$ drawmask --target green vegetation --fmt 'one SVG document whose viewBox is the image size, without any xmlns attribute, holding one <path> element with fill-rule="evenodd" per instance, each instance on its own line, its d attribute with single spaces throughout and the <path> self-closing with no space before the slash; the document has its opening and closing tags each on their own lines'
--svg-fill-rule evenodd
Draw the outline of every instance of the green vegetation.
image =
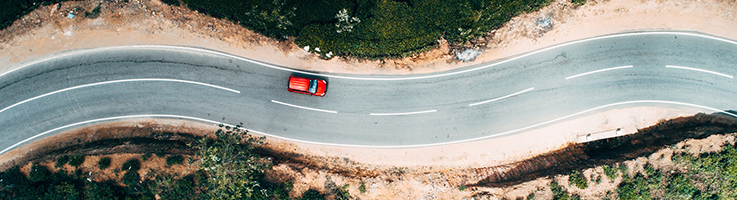
<svg viewBox="0 0 737 200">
<path fill-rule="evenodd" d="M 109 167 L 111 163 L 111 159 L 108 157 L 103 157 L 98 160 L 98 166 L 100 170 L 103 170 Z"/>
<path fill-rule="evenodd" d="M 147 153 L 143 155 L 142 154 L 141 160 L 144 162 L 148 160 L 151 156 L 151 153 Z"/>
<path fill-rule="evenodd" d="M 609 179 L 613 181 L 613 180 L 617 178 L 617 170 L 614 168 L 608 165 L 603 165 L 602 168 L 603 169 L 605 174 Z"/>
<path fill-rule="evenodd" d="M 366 192 L 366 188 L 364 187 L 366 187 L 364 182 L 361 182 L 361 183 L 358 189 L 359 189 L 360 193 L 364 193 Z"/>
<path fill-rule="evenodd" d="M 321 54 L 325 58 L 329 58 L 333 55 L 345 55 L 366 58 L 378 58 L 402 56 L 423 50 L 436 44 L 437 40 L 444 38 L 451 42 L 461 43 L 484 35 L 487 31 L 501 26 L 514 16 L 526 12 L 532 12 L 549 3 L 552 0 L 358 0 L 354 1 L 328 0 L 315 1 L 287 0 L 262 1 L 258 0 L 182 0 L 188 7 L 218 18 L 226 18 L 267 36 L 282 39 L 292 36 L 297 36 L 295 43 L 302 47 L 309 46 L 310 51 Z"/>
<path fill-rule="evenodd" d="M 93 19 L 98 17 L 101 11 L 101 5 L 99 2 L 98 5 L 90 12 L 85 12 L 85 17 Z"/>
<path fill-rule="evenodd" d="M 304 200 L 325 200 L 325 195 L 314 189 L 309 189 L 304 193 L 302 194 L 301 199 Z"/>
<path fill-rule="evenodd" d="M 170 166 L 174 164 L 182 164 L 184 160 L 184 157 L 180 155 L 172 155 L 174 156 L 170 156 L 166 157 L 166 163 L 169 167 Z"/>
<path fill-rule="evenodd" d="M 273 191 L 268 191 L 261 187 L 259 180 L 263 178 L 263 174 L 266 168 L 270 167 L 270 163 L 251 152 L 255 147 L 263 143 L 263 139 L 254 138 L 249 135 L 239 127 L 232 129 L 226 127 L 227 131 L 219 130 L 215 133 L 217 139 L 213 139 L 205 137 L 189 145 L 195 149 L 199 150 L 196 154 L 200 159 L 196 162 L 209 176 L 203 184 L 207 188 L 206 199 L 242 199 L 246 198 L 251 199 L 262 198 L 269 195 Z M 245 141 L 243 144 L 239 141 Z"/>
<path fill-rule="evenodd" d="M 577 5 L 583 5 L 588 1 L 586 0 L 572 0 L 572 4 Z"/>
<path fill-rule="evenodd" d="M 158 157 L 161 158 L 165 157 L 166 155 L 164 151 L 162 150 L 156 150 L 154 154 Z"/>
<path fill-rule="evenodd" d="M 688 155 L 676 155 L 672 158 L 676 164 L 683 165 L 686 173 L 675 170 L 666 172 L 654 169 L 650 164 L 645 166 L 645 172 L 636 174 L 634 177 L 625 176 L 618 189 L 620 199 L 737 199 L 737 164 L 737 151 L 734 146 L 728 145 L 719 153 L 701 155 L 699 158 Z"/>
<path fill-rule="evenodd" d="M 132 158 L 124 163 L 121 167 L 121 170 L 124 171 L 130 171 L 135 172 L 139 170 L 141 165 L 139 160 L 135 158 Z"/>
<path fill-rule="evenodd" d="M 65 155 L 64 155 L 57 157 L 55 164 L 56 169 L 57 168 L 60 168 L 64 166 L 64 165 L 68 163 L 69 159 L 69 156 Z"/>
<path fill-rule="evenodd" d="M 582 189 L 586 189 L 588 186 L 587 180 L 581 172 L 577 170 L 573 170 L 571 174 L 569 174 L 569 178 L 570 184 L 574 185 L 579 188 Z"/>
<path fill-rule="evenodd" d="M 75 154 L 69 156 L 69 162 L 68 162 L 70 166 L 78 167 L 79 166 L 84 163 L 84 156 Z"/>
<path fill-rule="evenodd" d="M 629 173 L 628 171 L 628 167 L 623 163 L 620 163 L 618 167 L 619 171 L 621 171 L 623 175 L 624 173 L 625 175 Z"/>
<path fill-rule="evenodd" d="M 28 179 L 33 182 L 39 182 L 46 181 L 48 180 L 51 173 L 46 167 L 36 164 L 32 164 L 31 170 L 29 172 Z"/>
<path fill-rule="evenodd" d="M 180 1 L 178 0 L 163 0 L 161 1 L 170 5 L 178 6 L 180 5 Z"/>
<path fill-rule="evenodd" d="M 348 190 L 349 186 L 347 183 L 346 185 L 342 186 L 344 187 L 336 188 L 335 194 L 336 192 L 336 200 L 350 200 L 351 195 L 350 194 Z"/>
<path fill-rule="evenodd" d="M 549 185 L 553 194 L 553 199 L 556 200 L 564 200 L 581 199 L 576 195 L 571 196 L 568 192 L 564 191 L 564 189 L 559 185 L 555 182 L 551 182 Z"/>
</svg>

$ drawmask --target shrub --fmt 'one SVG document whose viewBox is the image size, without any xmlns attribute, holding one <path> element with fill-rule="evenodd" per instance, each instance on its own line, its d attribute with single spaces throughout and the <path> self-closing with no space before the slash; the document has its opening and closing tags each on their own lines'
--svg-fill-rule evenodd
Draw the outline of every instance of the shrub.
<svg viewBox="0 0 737 200">
<path fill-rule="evenodd" d="M 162 150 L 156 150 L 155 153 L 156 156 L 160 158 L 162 158 L 166 155 L 164 151 Z"/>
<path fill-rule="evenodd" d="M 577 5 L 583 5 L 588 1 L 586 0 L 572 0 L 572 4 Z"/>
<path fill-rule="evenodd" d="M 349 200 L 351 196 L 348 190 L 349 186 L 348 184 L 347 184 L 340 188 L 335 188 L 337 189 L 336 194 L 336 199 L 339 200 Z"/>
<path fill-rule="evenodd" d="M 166 158 L 166 163 L 169 167 L 170 166 L 174 164 L 182 164 L 184 159 L 183 156 L 179 155 L 174 155 L 176 156 L 170 156 Z"/>
<path fill-rule="evenodd" d="M 56 168 L 60 168 L 64 166 L 69 160 L 69 156 L 65 155 L 63 155 L 58 157 L 57 157 L 55 165 Z"/>
<path fill-rule="evenodd" d="M 140 168 L 140 162 L 138 159 L 134 158 L 132 158 L 124 163 L 121 167 L 121 170 L 124 171 L 128 171 L 135 172 L 139 170 Z"/>
<path fill-rule="evenodd" d="M 69 165 L 76 167 L 80 166 L 84 161 L 84 156 L 76 154 L 69 156 Z"/>
<path fill-rule="evenodd" d="M 160 175 L 156 177 L 153 186 L 153 190 L 163 199 L 200 199 L 195 191 L 196 187 L 195 183 L 195 179 L 193 175 L 186 176 L 176 181 L 172 175 Z"/>
<path fill-rule="evenodd" d="M 574 185 L 579 188 L 582 189 L 586 189 L 588 186 L 587 180 L 581 172 L 577 170 L 573 170 L 570 175 L 569 173 L 569 178 L 570 184 Z"/>
<path fill-rule="evenodd" d="M 111 163 L 111 159 L 108 157 L 103 157 L 99 159 L 97 164 L 100 170 L 103 170 L 109 167 Z"/>
<path fill-rule="evenodd" d="M 210 176 L 206 179 L 207 193 L 210 199 L 253 199 L 266 198 L 264 193 L 260 192 L 262 188 L 260 181 L 265 170 L 270 167 L 270 163 L 265 160 L 260 158 L 252 152 L 255 147 L 263 143 L 263 139 L 252 137 L 246 132 L 238 128 L 225 132 L 219 129 L 215 134 L 215 139 L 205 137 L 200 139 L 196 142 L 188 145 L 198 150 L 197 155 L 200 159 L 198 160 L 199 168 L 204 171 Z"/>
<path fill-rule="evenodd" d="M 359 189 L 360 193 L 364 193 L 366 192 L 366 188 L 364 187 L 366 187 L 364 182 L 361 182 L 361 183 L 358 189 Z"/>
<path fill-rule="evenodd" d="M 608 165 L 603 165 L 602 168 L 606 176 L 612 181 L 617 178 L 617 170 L 615 168 L 611 167 Z"/>
<path fill-rule="evenodd" d="M 28 179 L 33 182 L 40 182 L 49 180 L 51 174 L 49 170 L 44 166 L 43 166 L 36 164 L 32 164 L 31 170 L 29 171 L 29 175 Z"/>
<path fill-rule="evenodd" d="M 122 179 L 121 178 L 121 183 L 126 184 L 124 185 L 131 186 L 138 185 L 140 181 L 141 181 L 140 176 L 137 172 L 133 171 L 126 171 L 124 175 Z"/>
<path fill-rule="evenodd" d="M 58 199 L 69 200 L 78 199 L 80 194 L 80 193 L 71 182 L 62 182 L 62 183 L 54 185 L 53 186 L 52 190 L 47 193 L 46 195 L 46 199 Z"/>
<path fill-rule="evenodd" d="M 565 200 L 570 199 L 570 194 L 563 190 L 563 188 L 555 182 L 551 182 L 549 185 L 549 186 L 551 189 L 553 195 L 553 199 L 558 200 Z"/>
<path fill-rule="evenodd" d="M 98 17 L 101 12 L 101 8 L 100 5 L 102 5 L 98 3 L 98 5 L 90 12 L 85 12 L 85 17 L 93 19 Z"/>
<path fill-rule="evenodd" d="M 316 190 L 314 189 L 309 189 L 303 193 L 301 199 L 304 200 L 325 200 L 325 196 Z"/>
<path fill-rule="evenodd" d="M 619 166 L 618 167 L 621 172 L 622 172 L 623 176 L 625 175 L 629 175 L 628 171 L 628 167 L 623 163 L 619 163 Z"/>
<path fill-rule="evenodd" d="M 84 193 L 86 199 L 92 200 L 101 199 L 108 200 L 119 199 L 118 196 L 121 196 L 119 191 L 123 191 L 121 188 L 117 187 L 112 183 L 104 182 L 85 182 Z"/>
<path fill-rule="evenodd" d="M 143 162 L 147 161 L 149 157 L 150 159 L 151 155 L 150 153 L 146 153 L 148 154 L 144 154 L 141 159 L 142 159 Z"/>
<path fill-rule="evenodd" d="M 180 5 L 180 1 L 178 0 L 163 0 L 161 1 L 167 4 L 175 6 L 179 6 Z"/>
</svg>

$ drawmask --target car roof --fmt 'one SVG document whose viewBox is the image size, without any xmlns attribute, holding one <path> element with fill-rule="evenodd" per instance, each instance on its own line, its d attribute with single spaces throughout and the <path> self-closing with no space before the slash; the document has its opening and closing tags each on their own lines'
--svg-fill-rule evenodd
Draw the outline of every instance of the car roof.
<svg viewBox="0 0 737 200">
<path fill-rule="evenodd" d="M 309 85 L 309 79 L 300 77 L 296 77 L 292 76 L 291 78 L 290 76 L 289 87 L 291 89 L 303 91 L 308 91 Z"/>
</svg>

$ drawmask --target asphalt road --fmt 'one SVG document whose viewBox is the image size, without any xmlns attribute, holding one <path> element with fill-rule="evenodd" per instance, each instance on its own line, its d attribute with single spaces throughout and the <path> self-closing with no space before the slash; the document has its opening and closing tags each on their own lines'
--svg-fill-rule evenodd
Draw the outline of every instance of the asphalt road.
<svg viewBox="0 0 737 200">
<path fill-rule="evenodd" d="M 444 144 L 512 134 L 579 114 L 629 106 L 699 107 L 706 110 L 728 110 L 736 108 L 737 90 L 733 76 L 737 75 L 737 42 L 691 33 L 657 33 L 651 32 L 614 35 L 574 42 L 491 63 L 445 72 L 416 75 L 352 75 L 305 72 L 256 62 L 218 52 L 180 47 L 143 46 L 97 49 L 68 52 L 29 62 L 26 66 L 0 76 L 0 149 L 4 152 L 19 145 L 76 127 L 128 118 L 135 115 L 139 118 L 182 118 L 234 124 L 243 123 L 247 129 L 294 140 L 327 144 L 375 147 L 403 147 Z M 287 78 L 292 74 L 320 76 L 329 81 L 326 97 L 316 97 L 287 92 Z"/>
</svg>

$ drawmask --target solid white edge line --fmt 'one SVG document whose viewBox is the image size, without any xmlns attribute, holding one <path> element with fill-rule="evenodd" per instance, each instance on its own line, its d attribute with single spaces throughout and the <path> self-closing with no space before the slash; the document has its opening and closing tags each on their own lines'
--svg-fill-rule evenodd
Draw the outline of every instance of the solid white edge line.
<svg viewBox="0 0 737 200">
<path fill-rule="evenodd" d="M 383 116 L 400 115 L 406 115 L 419 114 L 435 112 L 438 110 L 427 110 L 425 111 L 408 112 L 402 113 L 371 113 L 368 115 L 377 116 Z"/>
<path fill-rule="evenodd" d="M 612 70 L 628 68 L 632 68 L 634 66 L 630 65 L 627 65 L 629 66 L 624 66 L 608 68 L 604 69 L 597 70 L 583 73 L 571 76 L 565 78 L 566 80 L 578 77 L 595 73 L 607 71 Z"/>
<path fill-rule="evenodd" d="M 694 107 L 723 113 L 737 118 L 737 115 L 719 109 L 688 103 L 670 101 L 656 100 L 636 100 L 632 101 L 628 101 L 613 103 L 589 109 L 559 118 L 521 128 L 503 132 L 487 136 L 462 140 L 447 142 L 427 144 L 415 145 L 377 146 L 367 145 L 353 145 L 329 143 L 317 142 L 294 139 L 274 135 L 250 129 L 244 128 L 242 129 L 261 135 L 289 141 L 319 145 L 323 145 L 343 147 L 364 148 L 381 148 L 385 149 L 394 148 L 413 148 L 435 146 L 455 144 L 481 140 L 510 134 L 526 130 L 545 125 L 579 115 L 596 110 L 616 106 L 630 104 L 651 103 L 670 104 Z M 24 143 L 54 131 L 87 123 L 132 118 L 173 118 L 186 119 L 216 124 L 221 124 L 233 127 L 236 126 L 211 120 L 193 117 L 176 115 L 156 114 L 150 114 L 148 115 L 134 115 L 113 117 L 90 120 L 71 124 L 49 130 L 31 137 L 15 144 L 1 151 L 0 154 L 4 153 Z"/>
<path fill-rule="evenodd" d="M 332 113 L 337 113 L 337 111 L 328 110 L 313 108 L 301 106 L 290 104 L 274 100 L 271 100 L 271 102 L 279 104 L 293 107 L 310 110 L 323 112 Z"/>
<path fill-rule="evenodd" d="M 680 66 L 666 65 L 666 68 L 675 68 L 680 69 L 691 70 L 696 71 L 709 73 L 713 74 L 730 78 L 733 78 L 733 76 L 721 73 L 708 70 L 696 68 L 686 67 Z"/>
<path fill-rule="evenodd" d="M 154 81 L 174 82 L 178 82 L 194 84 L 206 86 L 220 89 L 236 93 L 240 93 L 240 91 L 215 85 L 204 83 L 184 80 L 172 79 L 150 78 L 145 78 L 143 79 L 127 79 L 108 81 L 88 84 L 71 87 L 55 91 L 41 95 L 19 102 L 0 110 L 0 114 L 1 113 L 9 109 L 24 103 L 54 94 L 71 90 L 87 87 L 99 85 L 126 82 Z"/>
<path fill-rule="evenodd" d="M 487 68 L 509 62 L 542 52 L 571 45 L 591 41 L 612 38 L 645 35 L 680 35 L 698 37 L 720 41 L 737 45 L 737 41 L 730 40 L 698 33 L 686 32 L 679 32 L 657 31 L 655 32 L 641 32 L 614 34 L 583 39 L 555 45 L 533 51 L 495 63 L 478 67 L 449 73 L 424 76 L 396 78 L 375 78 L 353 77 L 315 73 L 292 69 L 273 65 L 213 50 L 194 47 L 182 46 L 150 45 L 136 45 L 108 47 L 80 50 L 74 50 L 71 52 L 66 52 L 36 61 L 32 61 L 12 70 L 0 74 L 0 77 L 18 69 L 55 58 L 94 51 L 113 49 L 138 48 L 150 48 L 173 49 L 203 52 L 222 56 L 244 61 L 260 65 L 271 68 L 285 71 L 317 76 L 355 80 L 378 81 L 392 81 L 422 79 L 434 78 L 464 73 Z"/>
<path fill-rule="evenodd" d="M 474 106 L 491 102 L 507 98 L 530 91 L 534 89 L 534 87 L 531 87 L 531 88 L 511 94 L 497 98 L 480 102 L 475 103 L 471 104 L 468 105 L 470 106 Z"/>
</svg>

